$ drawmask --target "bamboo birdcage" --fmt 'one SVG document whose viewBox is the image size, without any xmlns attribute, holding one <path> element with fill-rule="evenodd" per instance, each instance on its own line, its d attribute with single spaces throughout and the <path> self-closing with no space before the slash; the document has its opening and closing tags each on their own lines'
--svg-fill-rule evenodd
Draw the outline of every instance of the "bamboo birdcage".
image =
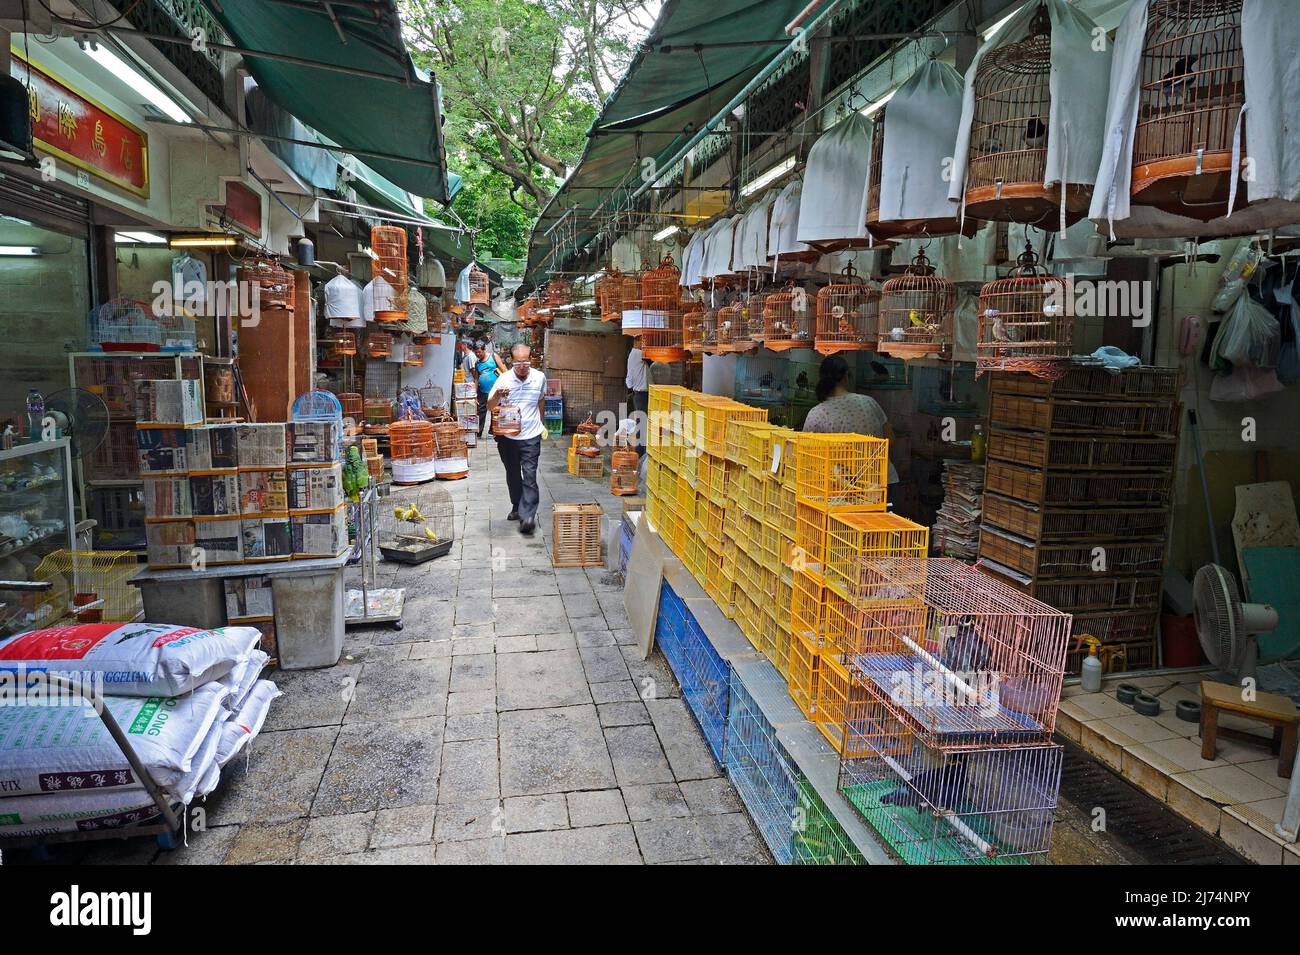
<svg viewBox="0 0 1300 955">
<path fill-rule="evenodd" d="M 488 274 L 472 263 L 469 269 L 468 279 L 469 295 L 467 304 L 474 305 L 486 305 L 490 303 L 490 283 Z"/>
<path fill-rule="evenodd" d="M 683 312 L 683 348 L 688 353 L 698 353 L 703 351 L 705 329 L 704 324 L 707 311 L 698 305 L 688 306 Z"/>
<path fill-rule="evenodd" d="M 647 310 L 671 310 L 678 307 L 681 291 L 679 283 L 680 272 L 670 256 L 664 256 L 659 265 L 647 271 L 641 279 L 641 307 Z"/>
<path fill-rule="evenodd" d="M 1207 220 L 1226 215 L 1233 176 L 1233 138 L 1245 101 L 1245 73 L 1241 32 L 1242 0 L 1151 0 L 1138 76 L 1138 111 L 1133 150 L 1132 201 L 1186 217 Z M 1246 187 L 1238 192 L 1238 209 L 1245 204 Z"/>
<path fill-rule="evenodd" d="M 350 417 L 355 421 L 362 419 L 364 408 L 362 394 L 349 392 L 343 392 L 336 395 L 340 404 L 341 412 L 345 419 Z"/>
<path fill-rule="evenodd" d="M 1065 188 L 1065 223 L 1075 222 L 1087 212 L 1091 196 L 1091 185 L 1045 186 L 1050 118 L 1051 22 L 1045 5 L 1039 7 L 1025 38 L 996 48 L 981 59 L 974 82 L 975 108 L 971 125 L 965 200 L 967 214 L 977 219 L 1031 223 L 1052 231 L 1060 227 L 1061 188 Z"/>
<path fill-rule="evenodd" d="M 434 425 L 427 421 L 419 420 L 400 420 L 392 423 L 389 430 L 390 440 L 390 456 L 394 462 L 425 462 L 432 461 L 434 454 Z"/>
<path fill-rule="evenodd" d="M 643 355 L 647 361 L 668 363 L 683 361 L 686 356 L 684 344 L 683 312 L 677 309 L 667 311 L 667 324 L 665 328 L 648 329 L 642 333 Z"/>
<path fill-rule="evenodd" d="M 915 256 L 906 273 L 885 282 L 881 290 L 880 321 L 876 351 L 901 358 L 916 358 L 934 354 L 945 357 L 951 354 L 954 338 L 954 317 L 956 301 L 956 286 L 950 281 L 935 274 L 935 268 L 922 250 Z"/>
<path fill-rule="evenodd" d="M 716 353 L 718 341 L 718 310 L 710 308 L 703 311 L 701 322 L 702 331 L 699 352 L 711 354 Z"/>
<path fill-rule="evenodd" d="M 880 218 L 881 179 L 884 169 L 884 154 L 886 127 L 885 120 L 888 107 L 883 107 L 876 113 L 870 164 L 866 222 L 869 230 L 876 239 L 884 241 L 911 236 L 938 236 L 954 234 L 960 230 L 968 237 L 973 237 L 979 226 L 978 221 L 966 221 L 964 230 L 959 216 L 886 221 L 882 222 Z"/>
<path fill-rule="evenodd" d="M 346 331 L 335 331 L 331 340 L 331 349 L 334 357 L 346 357 L 355 356 L 357 352 L 357 341 L 355 333 Z"/>
<path fill-rule="evenodd" d="M 742 306 L 738 301 L 726 305 L 717 310 L 716 339 L 716 352 L 721 355 L 744 350 L 742 343 L 747 347 L 748 343 L 742 310 Z"/>
<path fill-rule="evenodd" d="M 764 343 L 769 350 L 780 351 L 795 348 L 811 348 L 814 343 L 814 311 L 805 291 L 792 285 L 781 291 L 768 294 L 764 301 Z"/>
<path fill-rule="evenodd" d="M 560 278 L 554 278 L 543 288 L 542 300 L 544 305 L 551 308 L 567 306 L 572 302 L 572 288 L 570 283 Z"/>
<path fill-rule="evenodd" d="M 1043 377 L 1056 377 L 1054 373 L 1070 360 L 1073 353 L 1073 318 L 1067 305 L 1065 284 L 1062 279 L 1052 276 L 1039 266 L 1037 257 L 1027 242 L 1014 271 L 1007 277 L 987 283 L 980 292 L 976 368 L 978 374 L 988 371 L 1027 371 Z"/>
<path fill-rule="evenodd" d="M 403 349 L 403 365 L 410 367 L 423 367 L 424 363 L 424 347 L 413 342 L 408 342 Z"/>
<path fill-rule="evenodd" d="M 397 322 L 406 320 L 408 316 L 408 288 L 407 237 L 405 229 L 397 226 L 374 226 L 371 230 L 371 248 L 375 256 L 373 266 L 375 319 L 381 322 Z"/>
<path fill-rule="evenodd" d="M 602 322 L 616 322 L 621 318 L 623 279 L 622 272 L 612 267 L 596 280 L 594 288 L 594 295 Z"/>
<path fill-rule="evenodd" d="M 258 289 L 258 303 L 260 307 L 289 310 L 294 311 L 294 277 L 273 259 L 257 259 L 251 265 L 246 267 Z"/>
<path fill-rule="evenodd" d="M 766 295 L 762 293 L 756 293 L 748 297 L 742 310 L 747 337 L 755 349 L 759 348 L 765 340 L 765 328 L 764 305 Z"/>
<path fill-rule="evenodd" d="M 393 336 L 385 332 L 372 332 L 367 335 L 366 344 L 368 358 L 386 358 L 392 355 Z"/>
<path fill-rule="evenodd" d="M 826 286 L 818 292 L 816 303 L 816 329 L 815 348 L 820 354 L 829 355 L 844 351 L 873 350 L 878 333 L 881 292 L 878 287 L 865 281 L 850 263 L 843 271 L 840 279 Z"/>
</svg>

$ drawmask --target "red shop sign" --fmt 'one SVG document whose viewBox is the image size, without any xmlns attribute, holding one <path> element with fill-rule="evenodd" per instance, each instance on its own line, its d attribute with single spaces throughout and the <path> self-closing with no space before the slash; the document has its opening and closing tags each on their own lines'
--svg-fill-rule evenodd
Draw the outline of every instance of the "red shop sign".
<svg viewBox="0 0 1300 955">
<path fill-rule="evenodd" d="M 33 140 L 41 150 L 95 176 L 144 198 L 149 197 L 148 134 L 117 114 L 80 93 L 38 66 L 31 64 L 15 52 L 11 58 L 10 75 L 27 85 Z"/>
</svg>

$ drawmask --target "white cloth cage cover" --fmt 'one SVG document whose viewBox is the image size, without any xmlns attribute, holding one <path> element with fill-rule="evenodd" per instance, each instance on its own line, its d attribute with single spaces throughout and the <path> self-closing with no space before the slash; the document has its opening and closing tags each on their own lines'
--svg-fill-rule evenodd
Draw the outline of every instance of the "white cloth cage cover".
<svg viewBox="0 0 1300 955">
<path fill-rule="evenodd" d="M 643 264 L 643 256 L 640 248 L 634 240 L 626 235 L 622 235 L 611 244 L 609 259 L 611 267 L 623 273 L 633 273 L 641 271 Z"/>
<path fill-rule="evenodd" d="M 1090 18 L 1064 0 L 1044 0 L 1051 21 L 1051 41 L 1049 87 L 1050 103 L 1044 188 L 1064 183 L 1089 186 L 1095 183 L 1100 160 L 1107 105 L 1107 87 L 1104 79 L 1111 71 L 1112 46 Z M 1025 38 L 1041 4 L 1029 3 L 1010 19 L 977 53 L 966 74 L 962 114 L 953 155 L 953 169 L 948 195 L 950 200 L 961 204 L 963 221 L 971 135 L 976 105 L 975 80 L 983 58 L 996 49 Z M 1099 36 L 1105 47 L 1098 51 Z M 1065 218 L 1063 194 L 1061 218 Z"/>
<path fill-rule="evenodd" d="M 774 201 L 769 221 L 767 256 L 769 260 L 776 259 L 780 256 L 805 252 L 809 250 L 807 245 L 797 239 L 803 183 L 799 180 L 795 180 L 783 187 Z"/>
<path fill-rule="evenodd" d="M 870 239 L 865 223 L 870 162 L 874 124 L 865 116 L 855 111 L 846 118 L 822 134 L 813 145 L 808 154 L 798 215 L 797 238 L 798 242 L 815 244 Z"/>
<path fill-rule="evenodd" d="M 961 75 L 949 65 L 930 59 L 898 89 L 885 110 L 882 134 L 883 144 L 878 218 L 881 223 L 930 219 L 955 218 L 956 211 L 949 198 L 949 183 L 945 177 L 962 118 L 964 85 Z"/>
<path fill-rule="evenodd" d="M 733 274 L 732 260 L 735 230 L 742 218 L 739 214 L 720 221 L 709 234 L 704 262 L 701 271 L 701 278 L 708 279 Z"/>
<path fill-rule="evenodd" d="M 361 287 L 351 279 L 343 275 L 337 275 L 323 286 L 324 314 L 327 319 L 346 323 L 347 327 L 357 327 L 364 324 L 363 295 Z"/>
<path fill-rule="evenodd" d="M 734 252 L 734 266 L 738 271 L 765 267 L 767 258 L 767 244 L 770 212 L 777 196 L 776 192 L 768 192 L 746 212 L 738 229 Z"/>
<path fill-rule="evenodd" d="M 1140 63 L 1146 36 L 1149 0 L 1135 0 L 1116 32 L 1110 78 L 1110 99 L 1104 127 L 1105 135 L 1089 217 L 1112 238 L 1183 236 L 1216 237 L 1239 235 L 1300 223 L 1300 124 L 1294 115 L 1300 95 L 1300 4 L 1297 0 L 1243 0 L 1241 33 L 1245 92 L 1245 122 L 1238 121 L 1233 153 L 1251 161 L 1253 178 L 1248 185 L 1249 207 L 1208 222 L 1176 215 L 1151 207 L 1130 204 L 1133 155 L 1140 90 Z"/>
</svg>

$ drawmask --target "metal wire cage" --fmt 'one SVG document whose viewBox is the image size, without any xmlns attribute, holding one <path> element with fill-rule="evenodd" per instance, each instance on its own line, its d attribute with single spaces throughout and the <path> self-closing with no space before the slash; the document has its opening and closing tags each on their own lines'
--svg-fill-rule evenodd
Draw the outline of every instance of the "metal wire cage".
<svg viewBox="0 0 1300 955">
<path fill-rule="evenodd" d="M 774 351 L 812 347 L 815 339 L 815 314 L 804 289 L 789 287 L 781 291 L 768 294 L 764 300 L 764 343 L 767 348 Z"/>
<path fill-rule="evenodd" d="M 81 623 L 94 623 L 104 621 L 133 621 L 142 614 L 140 590 L 128 583 L 139 567 L 135 554 L 129 551 L 81 551 L 61 549 L 50 552 L 32 572 L 32 580 L 51 583 L 51 588 L 39 594 L 35 610 L 35 619 L 41 627 L 49 626 L 72 615 Z"/>
<path fill-rule="evenodd" d="M 868 755 L 840 762 L 839 789 L 905 863 L 917 865 L 950 864 L 1027 864 L 1050 850 L 1054 813 L 1058 801 L 1063 749 L 1050 744 L 1011 748 L 992 748 L 959 753 L 937 753 L 906 737 L 905 730 L 880 707 L 878 701 L 869 699 L 858 708 L 859 719 L 848 721 L 845 750 Z"/>
<path fill-rule="evenodd" d="M 827 285 L 818 292 L 816 303 L 816 325 L 815 348 L 820 354 L 828 355 L 843 351 L 873 350 L 879 331 L 880 289 L 861 278 L 851 263 L 843 271 L 839 280 Z"/>
<path fill-rule="evenodd" d="M 428 485 L 415 492 L 405 490 L 400 497 L 395 495 L 387 499 L 391 506 L 382 508 L 379 512 L 377 534 L 380 548 L 386 559 L 407 563 L 421 562 L 448 553 L 454 541 L 455 518 L 454 505 L 447 491 L 435 485 Z"/>
<path fill-rule="evenodd" d="M 397 322 L 406 320 L 408 291 L 407 236 L 404 228 L 393 226 L 374 226 L 371 230 L 371 248 L 375 256 L 372 269 L 375 317 L 378 322 Z"/>
<path fill-rule="evenodd" d="M 1060 227 L 1061 188 L 1044 186 L 1048 153 L 1047 145 L 1050 113 L 1051 24 L 1046 5 L 1041 5 L 1023 39 L 999 47 L 982 58 L 974 81 L 975 109 L 972 121 L 965 200 L 967 214 L 979 219 L 1031 223 L 1052 231 Z M 1068 225 L 1087 213 L 1092 186 L 1070 185 L 1065 188 L 1065 218 Z"/>
<path fill-rule="evenodd" d="M 914 257 L 905 274 L 886 281 L 881 290 L 877 351 L 902 358 L 914 358 L 934 354 L 947 358 L 953 346 L 956 287 L 952 282 L 937 275 L 935 268 L 922 250 Z"/>
<path fill-rule="evenodd" d="M 1132 201 L 1183 216 L 1206 220 L 1226 215 L 1233 176 L 1233 136 L 1245 102 L 1244 61 L 1241 32 L 1242 0 L 1152 0 L 1148 9 L 1146 34 L 1139 69 L 1138 115 L 1133 152 Z M 1238 209 L 1246 203 L 1245 188 L 1239 190 Z"/>
<path fill-rule="evenodd" d="M 888 709 L 931 749 L 958 750 L 1045 741 L 1054 730 L 1072 623 L 1071 617 L 953 558 L 864 558 L 860 562 L 857 591 L 851 602 L 855 610 L 843 634 L 849 662 L 861 678 L 883 696 Z M 909 675 L 900 684 L 899 673 Z"/>
<path fill-rule="evenodd" d="M 666 314 L 666 325 L 662 328 L 648 328 L 642 332 L 643 356 L 647 361 L 668 363 L 684 361 L 686 355 L 684 344 L 684 315 L 679 309 L 671 309 Z"/>
<path fill-rule="evenodd" d="M 980 294 L 976 365 L 977 375 L 987 371 L 1026 371 L 1045 378 L 1058 377 L 1073 354 L 1073 318 L 1067 306 L 1065 283 L 1039 266 L 1037 257 L 1028 243 L 1010 276 L 984 284 Z"/>
<path fill-rule="evenodd" d="M 680 272 L 670 256 L 664 256 L 659 265 L 647 271 L 642 278 L 640 294 L 643 309 L 654 310 L 671 310 L 677 308 L 681 292 L 679 282 Z"/>
<path fill-rule="evenodd" d="M 619 270 L 612 268 L 599 277 L 595 283 L 594 290 L 594 295 L 602 322 L 618 322 L 621 316 L 622 306 L 623 275 Z"/>
</svg>

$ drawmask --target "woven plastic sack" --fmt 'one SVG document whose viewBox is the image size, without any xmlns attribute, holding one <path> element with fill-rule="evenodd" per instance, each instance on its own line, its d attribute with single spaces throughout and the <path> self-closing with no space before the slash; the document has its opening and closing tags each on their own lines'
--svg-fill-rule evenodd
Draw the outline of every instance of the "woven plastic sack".
<svg viewBox="0 0 1300 955">
<path fill-rule="evenodd" d="M 102 676 L 105 693 L 116 696 L 179 696 L 222 676 L 248 657 L 262 637 L 258 629 L 251 627 L 230 627 L 208 630 L 162 624 L 134 623 L 103 623 L 49 628 L 20 634 L 0 642 L 0 670 L 44 670 L 86 679 L 92 674 Z"/>
<path fill-rule="evenodd" d="M 261 673 L 269 660 L 269 655 L 263 651 L 254 649 L 245 660 L 239 663 L 220 679 L 221 684 L 228 688 L 230 692 L 224 704 L 229 712 L 238 711 L 243 705 L 249 693 L 258 681 Z"/>
<path fill-rule="evenodd" d="M 219 767 L 225 767 L 262 729 L 272 701 L 282 695 L 275 683 L 267 680 L 258 680 L 251 690 L 244 705 L 221 726 L 221 738 L 216 751 L 216 762 Z"/>
</svg>

